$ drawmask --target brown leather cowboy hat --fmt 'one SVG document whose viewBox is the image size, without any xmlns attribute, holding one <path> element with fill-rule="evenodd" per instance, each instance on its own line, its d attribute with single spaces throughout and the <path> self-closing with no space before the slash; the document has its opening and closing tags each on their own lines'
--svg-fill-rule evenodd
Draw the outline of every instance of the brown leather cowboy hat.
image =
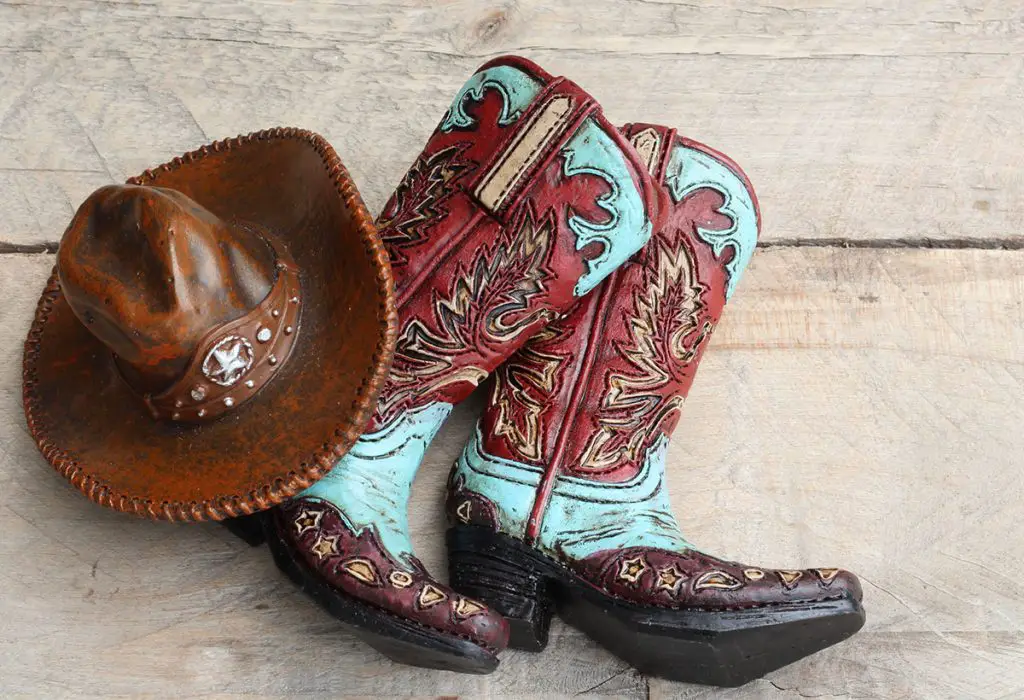
<svg viewBox="0 0 1024 700">
<path fill-rule="evenodd" d="M 47 461 L 95 502 L 118 510 L 166 520 L 222 519 L 268 508 L 320 479 L 356 440 L 369 417 L 388 370 L 394 343 L 396 317 L 390 268 L 380 239 L 356 188 L 331 146 L 317 134 L 294 129 L 275 129 L 212 144 L 134 178 L 127 185 L 101 188 L 80 207 L 63 238 L 55 269 L 42 296 L 24 350 L 24 402 L 29 427 Z"/>
</svg>

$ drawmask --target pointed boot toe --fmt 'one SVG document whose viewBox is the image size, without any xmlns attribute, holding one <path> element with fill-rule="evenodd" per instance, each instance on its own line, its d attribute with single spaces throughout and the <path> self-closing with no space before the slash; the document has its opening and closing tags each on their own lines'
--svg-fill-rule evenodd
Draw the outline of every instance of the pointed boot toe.
<svg viewBox="0 0 1024 700">
<path fill-rule="evenodd" d="M 834 580 L 833 589 L 844 592 L 847 595 L 858 602 L 863 602 L 863 589 L 860 580 L 854 573 L 840 569 L 836 575 Z M 828 575 L 821 572 L 830 572 L 835 569 L 814 569 L 813 571 L 819 576 L 824 577 Z"/>
<path fill-rule="evenodd" d="M 397 663 L 468 673 L 489 673 L 498 666 L 497 654 L 506 647 L 508 633 L 506 620 L 480 602 L 471 599 L 430 578 L 416 559 L 397 560 L 383 547 L 372 529 L 354 533 L 339 508 L 328 502 L 302 497 L 278 509 L 268 524 L 267 540 L 278 566 L 334 617 L 347 624 L 358 637 Z"/>
<path fill-rule="evenodd" d="M 853 574 L 835 569 L 776 570 L 729 562 L 692 550 L 673 552 L 638 548 L 598 554 L 576 566 L 577 581 L 598 582 L 609 597 L 603 601 L 592 594 L 582 603 L 570 606 L 579 624 L 597 638 L 604 636 L 610 648 L 618 647 L 641 670 L 676 680 L 728 686 L 741 685 L 788 664 L 847 639 L 863 626 L 865 619 L 859 583 Z M 625 645 L 607 634 L 595 612 L 600 609 L 610 610 L 621 626 L 620 634 L 630 633 L 631 644 Z"/>
<path fill-rule="evenodd" d="M 836 598 L 843 598 L 859 602 L 863 601 L 863 591 L 859 578 L 852 572 L 838 568 L 825 567 L 802 570 L 798 583 L 792 592 L 794 599 L 798 597 L 809 600 L 814 600 L 819 598 L 824 594 L 829 597 Z M 790 576 L 795 572 L 787 571 L 785 575 Z M 778 571 L 776 575 L 782 577 L 782 572 Z"/>
</svg>

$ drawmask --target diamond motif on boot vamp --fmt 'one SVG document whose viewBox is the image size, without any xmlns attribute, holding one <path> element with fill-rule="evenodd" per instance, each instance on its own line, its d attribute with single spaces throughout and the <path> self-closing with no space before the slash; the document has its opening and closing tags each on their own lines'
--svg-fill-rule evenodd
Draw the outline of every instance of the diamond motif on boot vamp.
<svg viewBox="0 0 1024 700">
<path fill-rule="evenodd" d="M 436 587 L 430 584 L 426 584 L 421 591 L 418 597 L 419 606 L 423 609 L 425 609 L 447 600 L 448 596 L 442 591 Z"/>
<path fill-rule="evenodd" d="M 369 559 L 359 557 L 350 559 L 342 563 L 340 568 L 353 577 L 366 584 L 375 586 L 379 584 L 379 580 L 376 567 Z"/>
</svg>

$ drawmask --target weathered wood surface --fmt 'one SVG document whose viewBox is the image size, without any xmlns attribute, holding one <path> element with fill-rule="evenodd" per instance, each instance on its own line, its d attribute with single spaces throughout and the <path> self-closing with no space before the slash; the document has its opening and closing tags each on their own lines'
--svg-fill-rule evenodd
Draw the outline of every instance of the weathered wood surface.
<svg viewBox="0 0 1024 700">
<path fill-rule="evenodd" d="M 614 121 L 662 121 L 729 153 L 747 169 L 765 205 L 765 239 L 983 239 L 991 245 L 1024 245 L 1021 152 L 1024 135 L 1024 11 L 1019 0 L 878 3 L 721 0 L 712 4 L 664 0 L 501 0 L 399 0 L 364 2 L 34 0 L 15 2 L 0 1 L 0 176 L 2 241 L 27 244 L 56 241 L 75 205 L 97 185 L 122 179 L 210 140 L 270 126 L 301 125 L 326 134 L 351 169 L 373 210 L 380 206 L 442 114 L 455 90 L 478 63 L 501 52 L 520 52 L 592 89 Z"/>
<path fill-rule="evenodd" d="M 0 1 L 0 348 L 0 695 L 313 695 L 390 695 L 700 697 L 1024 698 L 1024 429 L 1024 203 L 1021 162 L 1024 128 L 1024 4 L 1014 1 L 860 3 L 847 0 L 695 3 L 660 0 L 277 2 L 130 0 Z M 335 144 L 374 210 L 380 207 L 467 75 L 481 62 L 501 52 L 520 52 L 592 89 L 613 119 L 667 122 L 737 158 L 756 184 L 766 218 L 765 240 L 706 357 L 669 456 L 674 505 L 688 535 L 710 551 L 771 566 L 840 565 L 864 574 L 869 623 L 855 639 L 739 690 L 721 691 L 645 679 L 571 629 L 559 624 L 544 654 L 507 653 L 497 674 L 478 678 L 394 666 L 342 631 L 277 573 L 264 549 L 250 550 L 216 526 L 172 526 L 134 520 L 90 505 L 47 467 L 27 437 L 20 405 L 20 347 L 53 256 L 10 253 L 57 241 L 74 208 L 90 191 L 216 138 L 284 123 L 318 130 Z M 448 465 L 461 448 L 478 404 L 460 407 L 430 452 L 411 505 L 414 541 L 429 568 L 444 571 L 440 501 Z M 996 250 L 888 249 L 932 241 L 948 247 L 989 246 Z M 874 249 L 794 248 L 818 240 Z"/>
<path fill-rule="evenodd" d="M 1024 528 L 1019 512 L 1024 498 L 1024 363 L 1024 253 L 999 251 L 852 250 L 801 248 L 763 251 L 757 255 L 705 359 L 668 458 L 673 504 L 689 536 L 711 551 L 771 566 L 841 565 L 862 573 L 865 581 L 869 626 L 851 641 L 739 690 L 719 691 L 653 680 L 649 683 L 570 628 L 558 624 L 551 647 L 544 654 L 507 653 L 497 674 L 480 678 L 397 667 L 371 652 L 300 595 L 276 572 L 265 549 L 250 549 L 215 526 L 175 526 L 137 520 L 95 507 L 50 471 L 27 438 L 20 406 L 20 344 L 53 256 L 0 256 L 3 337 L 0 341 L 0 493 L 0 694 L 154 694 L 559 695 L 583 692 L 634 697 L 759 697 L 1010 698 L 1024 696 Z M 414 541 L 430 569 L 444 571 L 441 499 L 447 468 L 463 444 L 477 406 L 458 410 L 428 455 L 411 507 Z"/>
</svg>

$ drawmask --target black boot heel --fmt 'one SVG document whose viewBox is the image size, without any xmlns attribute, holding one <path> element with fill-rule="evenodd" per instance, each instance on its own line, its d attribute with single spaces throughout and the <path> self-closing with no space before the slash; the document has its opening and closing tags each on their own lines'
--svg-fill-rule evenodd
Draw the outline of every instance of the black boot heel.
<svg viewBox="0 0 1024 700">
<path fill-rule="evenodd" d="M 531 559 L 509 545 L 508 538 L 501 537 L 481 527 L 469 526 L 459 526 L 449 529 L 447 535 L 450 585 L 457 591 L 482 602 L 506 618 L 510 629 L 509 647 L 531 651 L 540 651 L 547 647 L 550 623 L 554 608 L 547 577 Z"/>
<path fill-rule="evenodd" d="M 257 513 L 246 516 L 240 516 L 223 520 L 219 523 L 233 534 L 238 537 L 252 547 L 258 547 L 265 543 L 266 537 L 264 530 L 263 523 L 264 513 Z"/>
</svg>

